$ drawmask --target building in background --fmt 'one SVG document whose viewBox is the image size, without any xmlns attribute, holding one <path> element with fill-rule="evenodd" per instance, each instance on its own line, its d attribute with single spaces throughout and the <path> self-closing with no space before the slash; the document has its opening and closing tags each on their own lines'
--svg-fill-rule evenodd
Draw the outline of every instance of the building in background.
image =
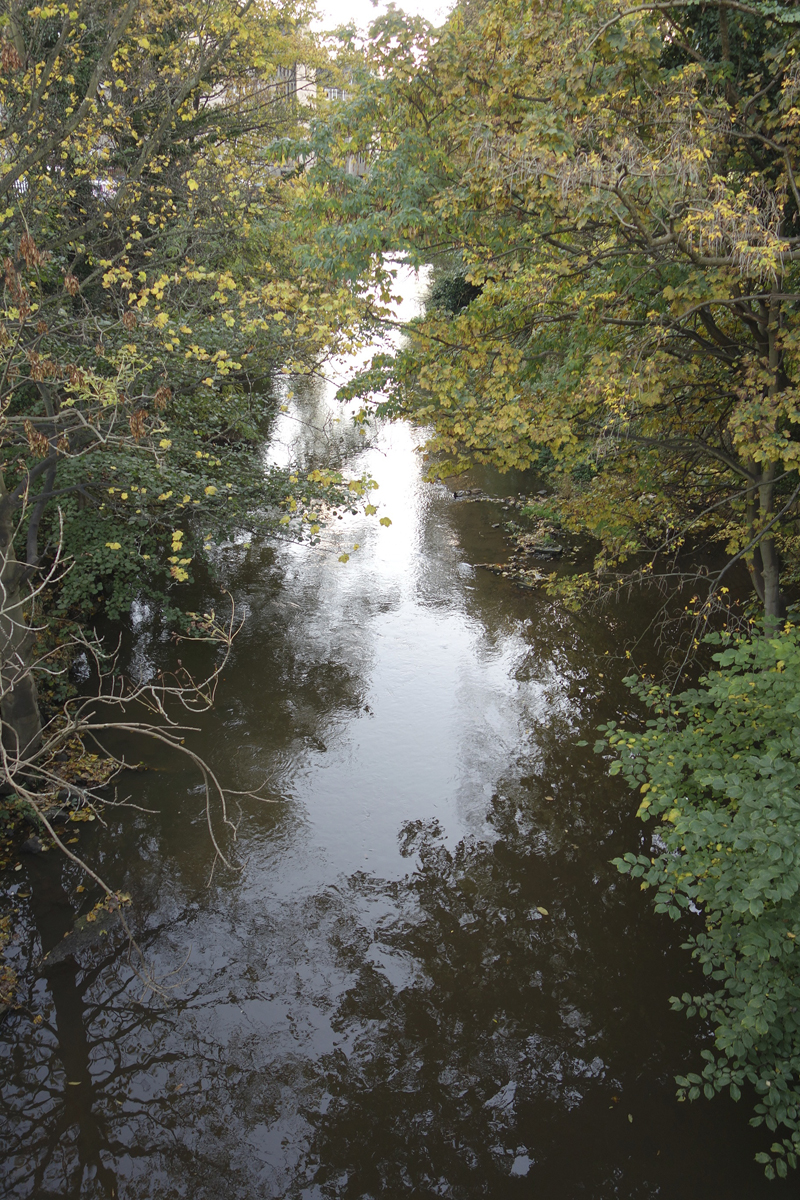
<svg viewBox="0 0 800 1200">
<path fill-rule="evenodd" d="M 276 74 L 278 90 L 288 100 L 295 100 L 298 104 L 309 107 L 313 106 L 317 98 L 317 73 L 315 69 L 302 63 L 295 63 L 292 67 L 278 66 Z"/>
</svg>

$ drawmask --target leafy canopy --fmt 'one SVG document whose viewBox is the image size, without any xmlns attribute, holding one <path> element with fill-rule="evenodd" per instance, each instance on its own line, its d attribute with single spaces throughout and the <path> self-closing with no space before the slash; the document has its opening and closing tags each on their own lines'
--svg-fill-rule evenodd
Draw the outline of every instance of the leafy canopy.
<svg viewBox="0 0 800 1200">
<path fill-rule="evenodd" d="M 793 520 L 800 491 L 798 269 L 800 245 L 798 21 L 791 4 L 621 5 L 593 0 L 561 0 L 555 4 L 462 1 L 440 31 L 394 12 L 374 25 L 368 63 L 351 104 L 315 132 L 306 199 L 323 224 L 312 244 L 317 261 L 330 265 L 338 254 L 346 271 L 368 270 L 386 249 L 403 249 L 418 262 L 448 253 L 471 291 L 468 304 L 430 306 L 396 355 L 377 358 L 360 383 L 364 395 L 389 391 L 389 410 L 433 427 L 430 445 L 441 474 L 488 462 L 504 470 L 531 466 L 546 447 L 565 481 L 562 519 L 600 541 L 593 586 L 616 579 L 627 560 L 652 571 L 658 558 L 703 532 L 747 563 L 757 595 L 771 619 L 781 613 L 780 574 L 795 579 L 800 565 Z M 370 163 L 365 179 L 344 181 L 335 166 L 345 148 Z"/>
<path fill-rule="evenodd" d="M 298 133 L 309 110 L 296 102 L 288 83 L 297 64 L 323 58 L 305 30 L 307 7 L 301 0 L 257 3 L 129 0 L 124 6 L 81 0 L 74 4 L 12 4 L 0 18 L 0 110 L 3 126 L 0 172 L 0 229 L 5 278 L 0 303 L 0 502 L 5 548 L 12 534 L 20 560 L 34 570 L 60 539 L 73 567 L 60 593 L 62 606 L 103 604 L 111 616 L 122 613 L 136 592 L 164 593 L 185 581 L 209 542 L 259 515 L 267 524 L 303 537 L 316 530 L 321 504 L 350 503 L 354 495 L 333 472 L 302 479 L 290 471 L 265 472 L 256 448 L 274 401 L 272 377 L 276 364 L 288 371 L 313 369 L 325 353 L 352 345 L 364 307 L 350 289 L 325 276 L 305 273 L 285 235 L 292 207 L 290 171 L 273 148 L 279 138 Z"/>
</svg>

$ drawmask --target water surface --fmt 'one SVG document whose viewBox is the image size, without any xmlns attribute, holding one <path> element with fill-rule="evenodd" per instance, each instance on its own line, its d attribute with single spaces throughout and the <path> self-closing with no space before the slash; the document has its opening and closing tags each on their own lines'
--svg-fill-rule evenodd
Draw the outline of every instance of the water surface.
<svg viewBox="0 0 800 1200">
<path fill-rule="evenodd" d="M 695 1067 L 709 1031 L 669 1011 L 668 996 L 703 985 L 679 945 L 686 930 L 652 914 L 648 899 L 608 861 L 643 841 L 630 795 L 591 752 L 597 723 L 626 711 L 624 648 L 647 627 L 643 603 L 575 615 L 474 565 L 504 555 L 500 504 L 457 501 L 444 486 L 424 483 L 420 431 L 389 424 L 363 438 L 333 400 L 335 364 L 328 379 L 279 383 L 288 410 L 276 422 L 266 454 L 275 461 L 341 459 L 352 474 L 373 473 L 389 530 L 362 516 L 334 522 L 320 547 L 240 545 L 219 550 L 220 569 L 246 619 L 213 711 L 192 740 L 234 789 L 263 788 L 270 803 L 241 802 L 235 873 L 213 865 L 198 779 L 180 760 L 150 757 L 151 770 L 126 779 L 126 795 L 157 814 L 117 809 L 106 830 L 83 827 L 82 849 L 113 884 L 132 893 L 132 921 L 172 1000 L 146 995 L 117 944 L 103 945 L 38 977 L 25 1008 L 1 1026 L 5 1194 L 19 1200 L 49 1197 L 216 1200 L 441 1197 L 727 1200 L 789 1195 L 790 1184 L 766 1184 L 752 1157 L 763 1141 L 748 1126 L 747 1102 L 676 1103 L 673 1076 Z M 74 868 L 51 855 L 29 860 L 2 883 L 21 911 L 20 964 L 38 959 L 96 899 Z M 141 609 L 131 652 L 135 669 L 145 672 L 174 654 Z M 532 482 L 488 475 L 472 480 L 502 496 Z"/>
</svg>

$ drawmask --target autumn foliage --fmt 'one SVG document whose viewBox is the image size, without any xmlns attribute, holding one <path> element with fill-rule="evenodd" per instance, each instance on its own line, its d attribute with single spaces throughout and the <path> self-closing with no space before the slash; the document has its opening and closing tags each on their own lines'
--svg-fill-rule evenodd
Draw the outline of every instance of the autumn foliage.
<svg viewBox="0 0 800 1200">
<path fill-rule="evenodd" d="M 581 583 L 591 594 L 613 586 L 633 566 L 641 576 L 675 569 L 675 556 L 688 541 L 711 540 L 748 567 L 754 591 L 768 619 L 778 618 L 800 567 L 796 529 L 799 439 L 800 85 L 797 9 L 792 4 L 624 5 L 586 0 L 519 4 L 465 2 L 440 30 L 393 13 L 376 24 L 362 88 L 336 133 L 373 162 L 366 182 L 352 185 L 330 228 L 357 268 L 376 247 L 402 247 L 418 261 L 444 261 L 464 285 L 459 303 L 431 304 L 397 356 L 375 360 L 361 387 L 391 392 L 389 408 L 433 428 L 430 447 L 442 475 L 482 462 L 507 470 L 553 461 L 562 486 L 562 520 L 599 542 L 594 572 Z M 713 602 L 726 573 L 706 577 L 702 594 Z M 319 142 L 319 173 L 326 171 L 330 126 Z"/>
<path fill-rule="evenodd" d="M 284 512 L 294 537 L 313 528 L 316 501 L 344 499 L 335 475 L 310 481 L 289 471 L 265 470 L 256 451 L 275 401 L 272 377 L 276 370 L 309 370 L 329 349 L 348 344 L 359 312 L 349 289 L 303 271 L 286 236 L 291 171 L 277 146 L 309 116 L 284 81 L 297 61 L 313 63 L 320 55 L 306 31 L 304 4 L 129 0 L 124 5 L 81 0 L 74 4 L 11 3 L 0 20 L 0 260 L 0 551 L 4 744 L 27 739 L 38 723 L 30 666 L 37 607 L 29 598 L 56 558 L 62 565 L 46 599 L 55 613 L 125 615 L 133 597 L 153 597 L 167 619 L 182 607 L 180 589 L 214 540 L 255 521 L 278 529 Z"/>
</svg>

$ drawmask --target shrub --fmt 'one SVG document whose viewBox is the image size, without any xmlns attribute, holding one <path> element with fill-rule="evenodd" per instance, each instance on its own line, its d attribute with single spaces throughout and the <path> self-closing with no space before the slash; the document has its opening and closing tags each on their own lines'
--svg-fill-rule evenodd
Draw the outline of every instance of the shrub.
<svg viewBox="0 0 800 1200">
<path fill-rule="evenodd" d="M 721 649 L 712 656 L 717 666 L 694 688 L 672 697 L 664 687 L 631 677 L 626 684 L 653 710 L 643 732 L 631 732 L 609 723 L 595 749 L 616 752 L 609 773 L 622 775 L 641 795 L 638 816 L 659 823 L 650 855 L 628 853 L 614 862 L 621 872 L 640 879 L 643 889 L 655 888 L 655 909 L 678 920 L 689 910 L 702 913 L 703 927 L 686 941 L 710 985 L 703 995 L 672 997 L 672 1006 L 713 1022 L 714 1049 L 702 1050 L 703 1070 L 677 1078 L 680 1099 L 727 1090 L 737 1100 L 745 1083 L 753 1085 L 758 1098 L 752 1123 L 787 1134 L 758 1156 L 768 1176 L 785 1175 L 800 1151 L 800 959 L 796 946 L 800 931 L 800 631 L 788 622 L 779 634 L 741 639 L 712 634 Z"/>
</svg>

